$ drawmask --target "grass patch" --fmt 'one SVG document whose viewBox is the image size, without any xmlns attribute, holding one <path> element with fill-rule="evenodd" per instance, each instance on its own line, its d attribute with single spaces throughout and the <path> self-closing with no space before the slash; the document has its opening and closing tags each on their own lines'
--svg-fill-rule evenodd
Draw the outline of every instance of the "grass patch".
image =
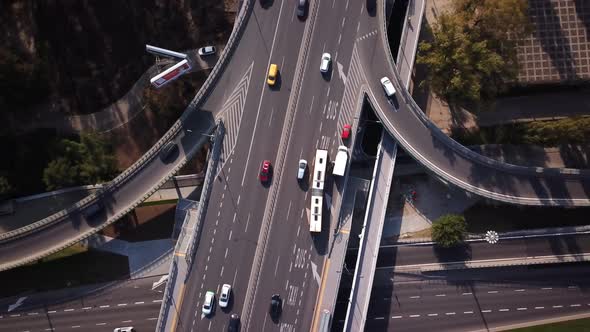
<svg viewBox="0 0 590 332">
<path fill-rule="evenodd" d="M 587 216 L 590 214 L 590 208 L 572 208 L 550 207 L 525 207 L 509 205 L 489 205 L 478 203 L 463 212 L 467 222 L 467 231 L 470 233 L 481 233 L 489 230 L 493 230 L 501 232 L 519 230 L 558 227 L 576 226 L 587 225 L 589 221 Z"/>
<path fill-rule="evenodd" d="M 39 260 L 43 263 L 64 258 L 78 254 L 88 251 L 88 247 L 79 243 L 78 243 L 65 249 L 53 254 Z"/>
<path fill-rule="evenodd" d="M 509 330 L 513 332 L 552 332 L 556 331 L 565 332 L 569 331 L 584 332 L 590 332 L 590 318 L 584 318 L 586 319 L 581 319 L 555 323 L 541 325 L 522 328 Z"/>
<path fill-rule="evenodd" d="M 452 137 L 460 143 L 464 145 L 499 144 L 512 144 L 516 145 L 529 144 L 533 144 L 546 147 L 552 147 L 569 144 L 586 144 L 590 139 L 590 117 L 577 116 L 558 120 L 508 124 L 486 127 L 482 127 L 477 130 L 463 130 L 458 128 L 453 130 Z"/>
</svg>

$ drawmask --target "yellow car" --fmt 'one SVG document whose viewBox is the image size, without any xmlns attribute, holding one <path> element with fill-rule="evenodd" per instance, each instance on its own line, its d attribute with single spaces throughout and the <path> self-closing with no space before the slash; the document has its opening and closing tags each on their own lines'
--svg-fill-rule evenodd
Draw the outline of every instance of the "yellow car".
<svg viewBox="0 0 590 332">
<path fill-rule="evenodd" d="M 278 66 L 275 64 L 271 64 L 269 68 L 267 82 L 268 85 L 272 86 L 275 84 L 278 73 Z"/>
</svg>

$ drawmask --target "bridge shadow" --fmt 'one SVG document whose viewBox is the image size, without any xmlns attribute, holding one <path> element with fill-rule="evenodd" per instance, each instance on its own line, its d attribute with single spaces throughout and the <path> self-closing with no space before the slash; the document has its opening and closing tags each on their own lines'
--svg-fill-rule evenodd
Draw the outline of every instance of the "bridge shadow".
<svg viewBox="0 0 590 332">
<path fill-rule="evenodd" d="M 275 0 L 259 0 L 259 2 L 261 6 L 263 9 L 267 9 L 271 7 L 273 5 L 274 1 Z"/>
</svg>

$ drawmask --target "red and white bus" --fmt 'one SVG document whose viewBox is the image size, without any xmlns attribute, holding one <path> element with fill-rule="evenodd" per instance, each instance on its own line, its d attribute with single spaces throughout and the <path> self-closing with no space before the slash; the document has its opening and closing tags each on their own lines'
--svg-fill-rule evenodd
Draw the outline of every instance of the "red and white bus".
<svg viewBox="0 0 590 332">
<path fill-rule="evenodd" d="M 191 67 L 187 60 L 182 60 L 173 66 L 167 69 L 161 73 L 151 79 L 150 82 L 155 88 L 159 88 L 176 79 L 191 69 Z"/>
</svg>

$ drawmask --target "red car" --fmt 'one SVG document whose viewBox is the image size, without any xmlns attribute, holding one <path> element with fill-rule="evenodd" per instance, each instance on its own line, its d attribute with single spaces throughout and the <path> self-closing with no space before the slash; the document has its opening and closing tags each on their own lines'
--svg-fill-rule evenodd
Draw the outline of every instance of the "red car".
<svg viewBox="0 0 590 332">
<path fill-rule="evenodd" d="M 345 124 L 342 131 L 341 138 L 345 140 L 349 138 L 351 130 L 351 125 L 349 124 Z"/>
<path fill-rule="evenodd" d="M 271 163 L 269 160 L 264 160 L 261 165 L 259 176 L 259 178 L 261 182 L 265 182 L 268 181 L 270 173 Z"/>
</svg>

